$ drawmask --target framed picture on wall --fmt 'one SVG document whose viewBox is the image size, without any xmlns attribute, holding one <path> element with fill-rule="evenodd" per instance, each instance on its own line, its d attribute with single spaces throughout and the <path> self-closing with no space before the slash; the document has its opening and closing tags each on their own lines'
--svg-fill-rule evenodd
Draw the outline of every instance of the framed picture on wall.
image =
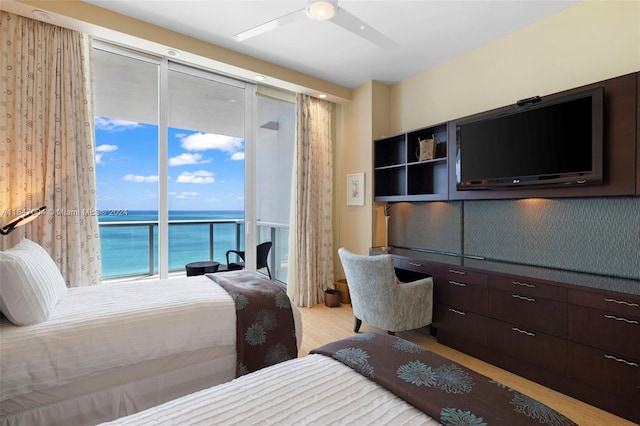
<svg viewBox="0 0 640 426">
<path fill-rule="evenodd" d="M 347 174 L 347 205 L 357 205 L 361 206 L 365 204 L 364 202 L 365 192 L 365 173 L 356 173 L 354 174 Z"/>
</svg>

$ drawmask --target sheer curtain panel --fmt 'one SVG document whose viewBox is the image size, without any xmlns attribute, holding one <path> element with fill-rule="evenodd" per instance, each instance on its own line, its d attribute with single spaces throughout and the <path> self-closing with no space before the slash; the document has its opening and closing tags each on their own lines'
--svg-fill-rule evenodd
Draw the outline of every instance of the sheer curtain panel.
<svg viewBox="0 0 640 426">
<path fill-rule="evenodd" d="M 287 286 L 289 295 L 297 306 L 311 307 L 324 301 L 324 293 L 326 289 L 333 288 L 333 245 L 332 212 L 333 186 L 333 160 L 332 117 L 334 105 L 330 102 L 311 97 L 307 95 L 297 94 L 297 136 L 294 166 L 294 184 L 290 232 L 289 276 Z"/>
<path fill-rule="evenodd" d="M 46 249 L 60 269 L 68 287 L 101 283 L 100 243 L 95 191 L 95 166 L 91 66 L 91 42 L 88 35 L 2 11 L 0 15 L 0 82 L 1 88 L 0 111 L 3 119 L 0 125 L 0 223 L 6 223 L 22 209 L 32 209 L 47 205 L 46 214 L 0 240 L 0 247 L 6 249 L 26 237 L 40 244 Z"/>
</svg>

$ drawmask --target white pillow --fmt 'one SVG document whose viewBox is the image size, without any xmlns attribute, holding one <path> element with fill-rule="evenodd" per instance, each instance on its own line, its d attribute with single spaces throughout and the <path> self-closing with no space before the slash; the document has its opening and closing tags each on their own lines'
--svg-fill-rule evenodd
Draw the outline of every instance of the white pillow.
<svg viewBox="0 0 640 426">
<path fill-rule="evenodd" d="M 67 288 L 61 273 L 48 253 L 39 245 L 27 239 L 23 239 L 12 248 L 0 253 L 0 311 L 13 323 L 17 325 L 26 325 L 46 321 L 56 304 L 66 296 Z"/>
</svg>

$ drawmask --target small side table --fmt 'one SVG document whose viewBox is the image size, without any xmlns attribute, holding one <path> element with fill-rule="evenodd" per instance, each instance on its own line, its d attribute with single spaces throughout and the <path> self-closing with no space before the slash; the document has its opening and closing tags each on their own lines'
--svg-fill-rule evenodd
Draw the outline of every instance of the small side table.
<svg viewBox="0 0 640 426">
<path fill-rule="evenodd" d="M 202 275 L 206 273 L 212 273 L 217 272 L 220 265 L 220 262 L 210 261 L 202 261 L 196 262 L 189 263 L 185 265 L 186 271 L 186 276 L 191 276 Z"/>
</svg>

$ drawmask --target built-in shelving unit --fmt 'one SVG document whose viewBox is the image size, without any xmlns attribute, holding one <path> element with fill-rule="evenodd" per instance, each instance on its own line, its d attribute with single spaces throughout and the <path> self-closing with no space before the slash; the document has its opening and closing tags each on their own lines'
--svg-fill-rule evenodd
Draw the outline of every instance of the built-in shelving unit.
<svg viewBox="0 0 640 426">
<path fill-rule="evenodd" d="M 374 191 L 375 201 L 382 202 L 405 201 L 425 201 L 446 200 L 448 196 L 448 162 L 447 157 L 448 125 L 444 123 L 374 141 Z M 429 139 L 435 137 L 437 142 L 433 159 L 420 161 L 418 157 L 420 140 Z"/>
<path fill-rule="evenodd" d="M 564 96 L 579 91 L 600 86 L 604 88 L 605 94 L 603 109 L 605 117 L 603 128 L 604 140 L 604 181 L 600 184 L 580 186 L 533 187 L 522 187 L 510 189 L 478 190 L 458 190 L 456 184 L 455 158 L 456 154 L 456 127 L 458 120 L 431 126 L 374 141 L 374 200 L 379 202 L 462 200 L 489 199 L 587 197 L 640 195 L 640 101 L 640 73 L 633 73 L 553 94 L 546 97 Z M 438 140 L 434 160 L 419 161 L 416 155 L 419 147 L 419 140 L 432 138 L 434 134 Z M 510 105 L 493 111 L 509 110 Z"/>
</svg>

